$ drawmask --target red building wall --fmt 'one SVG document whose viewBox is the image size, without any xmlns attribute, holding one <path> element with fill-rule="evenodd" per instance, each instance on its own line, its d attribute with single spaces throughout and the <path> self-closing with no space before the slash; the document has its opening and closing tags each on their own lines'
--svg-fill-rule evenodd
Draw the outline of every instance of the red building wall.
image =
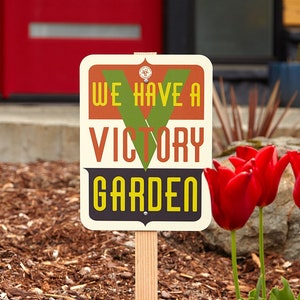
<svg viewBox="0 0 300 300">
<path fill-rule="evenodd" d="M 161 52 L 162 46 L 162 13 L 161 0 L 153 0 L 146 2 L 142 0 L 35 0 L 0 0 L 0 19 L 2 19 L 3 32 L 0 36 L 1 41 L 0 52 L 2 63 L 0 67 L 0 89 L 4 98 L 14 95 L 31 94 L 79 94 L 79 64 L 84 57 L 90 54 L 130 54 L 134 52 Z M 61 36 L 49 35 L 49 31 L 44 36 L 42 28 L 38 34 L 32 33 L 31 26 L 38 28 L 41 25 L 51 26 L 55 24 L 79 27 L 90 25 L 95 26 L 128 25 L 139 30 L 136 37 L 109 37 Z"/>
</svg>

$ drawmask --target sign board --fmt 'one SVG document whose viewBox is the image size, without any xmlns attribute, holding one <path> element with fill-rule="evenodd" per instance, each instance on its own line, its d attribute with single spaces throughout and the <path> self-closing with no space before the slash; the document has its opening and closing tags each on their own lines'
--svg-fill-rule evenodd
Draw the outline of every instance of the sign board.
<svg viewBox="0 0 300 300">
<path fill-rule="evenodd" d="M 211 166 L 212 156 L 212 65 L 206 57 L 199 55 L 90 55 L 83 59 L 80 68 L 80 144 L 81 220 L 86 227 L 93 230 L 128 230 L 141 231 L 176 230 L 201 230 L 207 227 L 210 222 L 211 216 L 209 191 L 203 173 L 203 168 Z"/>
</svg>

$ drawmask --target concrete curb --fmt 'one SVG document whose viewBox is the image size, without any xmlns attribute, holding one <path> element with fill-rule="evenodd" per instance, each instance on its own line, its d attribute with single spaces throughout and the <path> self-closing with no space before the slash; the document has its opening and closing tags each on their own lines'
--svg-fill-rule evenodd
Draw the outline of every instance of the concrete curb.
<svg viewBox="0 0 300 300">
<path fill-rule="evenodd" d="M 75 161 L 79 160 L 79 105 L 64 105 L 54 104 L 52 105 L 0 105 L 0 160 L 3 162 L 26 162 L 35 161 L 39 159 L 44 160 L 54 160 Z"/>
<path fill-rule="evenodd" d="M 50 160 L 79 161 L 79 104 L 20 104 L 16 105 L 10 104 L 0 104 L 0 161 L 5 162 L 27 162 L 39 160 Z M 274 136 L 289 136 L 300 137 L 300 108 L 291 108 L 283 120 Z M 213 126 L 215 131 L 221 132 L 221 125 L 214 111 L 213 118 Z M 247 107 L 241 107 L 243 126 L 247 126 L 248 119 L 247 115 L 248 111 Z M 277 113 L 277 118 L 281 115 L 283 108 L 280 108 Z"/>
</svg>

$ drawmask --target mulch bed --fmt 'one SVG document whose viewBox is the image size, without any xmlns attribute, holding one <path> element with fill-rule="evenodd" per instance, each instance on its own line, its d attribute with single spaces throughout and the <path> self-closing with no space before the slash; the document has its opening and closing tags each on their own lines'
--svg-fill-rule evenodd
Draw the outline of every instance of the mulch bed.
<svg viewBox="0 0 300 300">
<path fill-rule="evenodd" d="M 127 300 L 134 299 L 135 282 L 134 275 L 134 232 L 108 231 L 90 231 L 82 226 L 79 215 L 79 163 L 38 161 L 30 164 L 0 163 L 0 299 L 8 300 L 23 299 L 104 299 L 108 300 L 113 299 Z M 231 259 L 216 249 L 209 249 L 202 232 L 160 232 L 158 248 L 158 288 L 158 299 L 234 299 L 234 291 L 231 270 Z M 283 276 L 288 279 L 295 294 L 300 292 L 300 261 L 289 262 L 277 254 L 267 253 L 266 260 L 268 287 L 281 286 L 280 278 Z M 241 289 L 245 298 L 250 289 L 255 287 L 259 272 L 256 253 L 249 253 L 249 257 L 239 257 L 239 269 Z"/>
</svg>

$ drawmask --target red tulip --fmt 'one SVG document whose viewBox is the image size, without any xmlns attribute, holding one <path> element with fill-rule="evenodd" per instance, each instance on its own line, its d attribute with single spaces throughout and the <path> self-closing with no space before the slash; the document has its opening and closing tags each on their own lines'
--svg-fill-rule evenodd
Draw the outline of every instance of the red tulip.
<svg viewBox="0 0 300 300">
<path fill-rule="evenodd" d="M 236 152 L 237 156 L 229 159 L 236 169 L 236 172 L 252 168 L 256 178 L 260 183 L 262 190 L 261 196 L 257 203 L 257 206 L 262 207 L 266 206 L 272 203 L 276 196 L 282 174 L 286 167 L 289 162 L 289 159 L 287 155 L 284 155 L 279 161 L 278 158 L 277 151 L 275 146 L 271 145 L 258 150 L 248 146 L 243 146 L 237 147 Z"/>
<path fill-rule="evenodd" d="M 296 205 L 300 208 L 300 152 L 293 151 L 289 151 L 288 154 L 290 161 L 294 174 L 296 180 L 294 185 L 293 196 L 294 200 Z"/>
<path fill-rule="evenodd" d="M 228 158 L 232 164 L 235 168 L 235 172 L 239 172 L 243 170 L 248 170 L 253 168 L 255 158 L 259 151 L 252 147 L 248 146 L 238 146 L 236 149 L 236 156 L 232 156 Z"/>
<path fill-rule="evenodd" d="M 204 174 L 208 183 L 211 196 L 212 210 L 213 217 L 219 226 L 228 230 L 235 230 L 243 227 L 251 215 L 255 207 L 260 194 L 260 189 L 251 171 L 244 171 L 237 173 L 233 172 L 231 169 L 221 166 L 218 162 L 214 161 L 215 169 L 205 168 Z"/>
</svg>

